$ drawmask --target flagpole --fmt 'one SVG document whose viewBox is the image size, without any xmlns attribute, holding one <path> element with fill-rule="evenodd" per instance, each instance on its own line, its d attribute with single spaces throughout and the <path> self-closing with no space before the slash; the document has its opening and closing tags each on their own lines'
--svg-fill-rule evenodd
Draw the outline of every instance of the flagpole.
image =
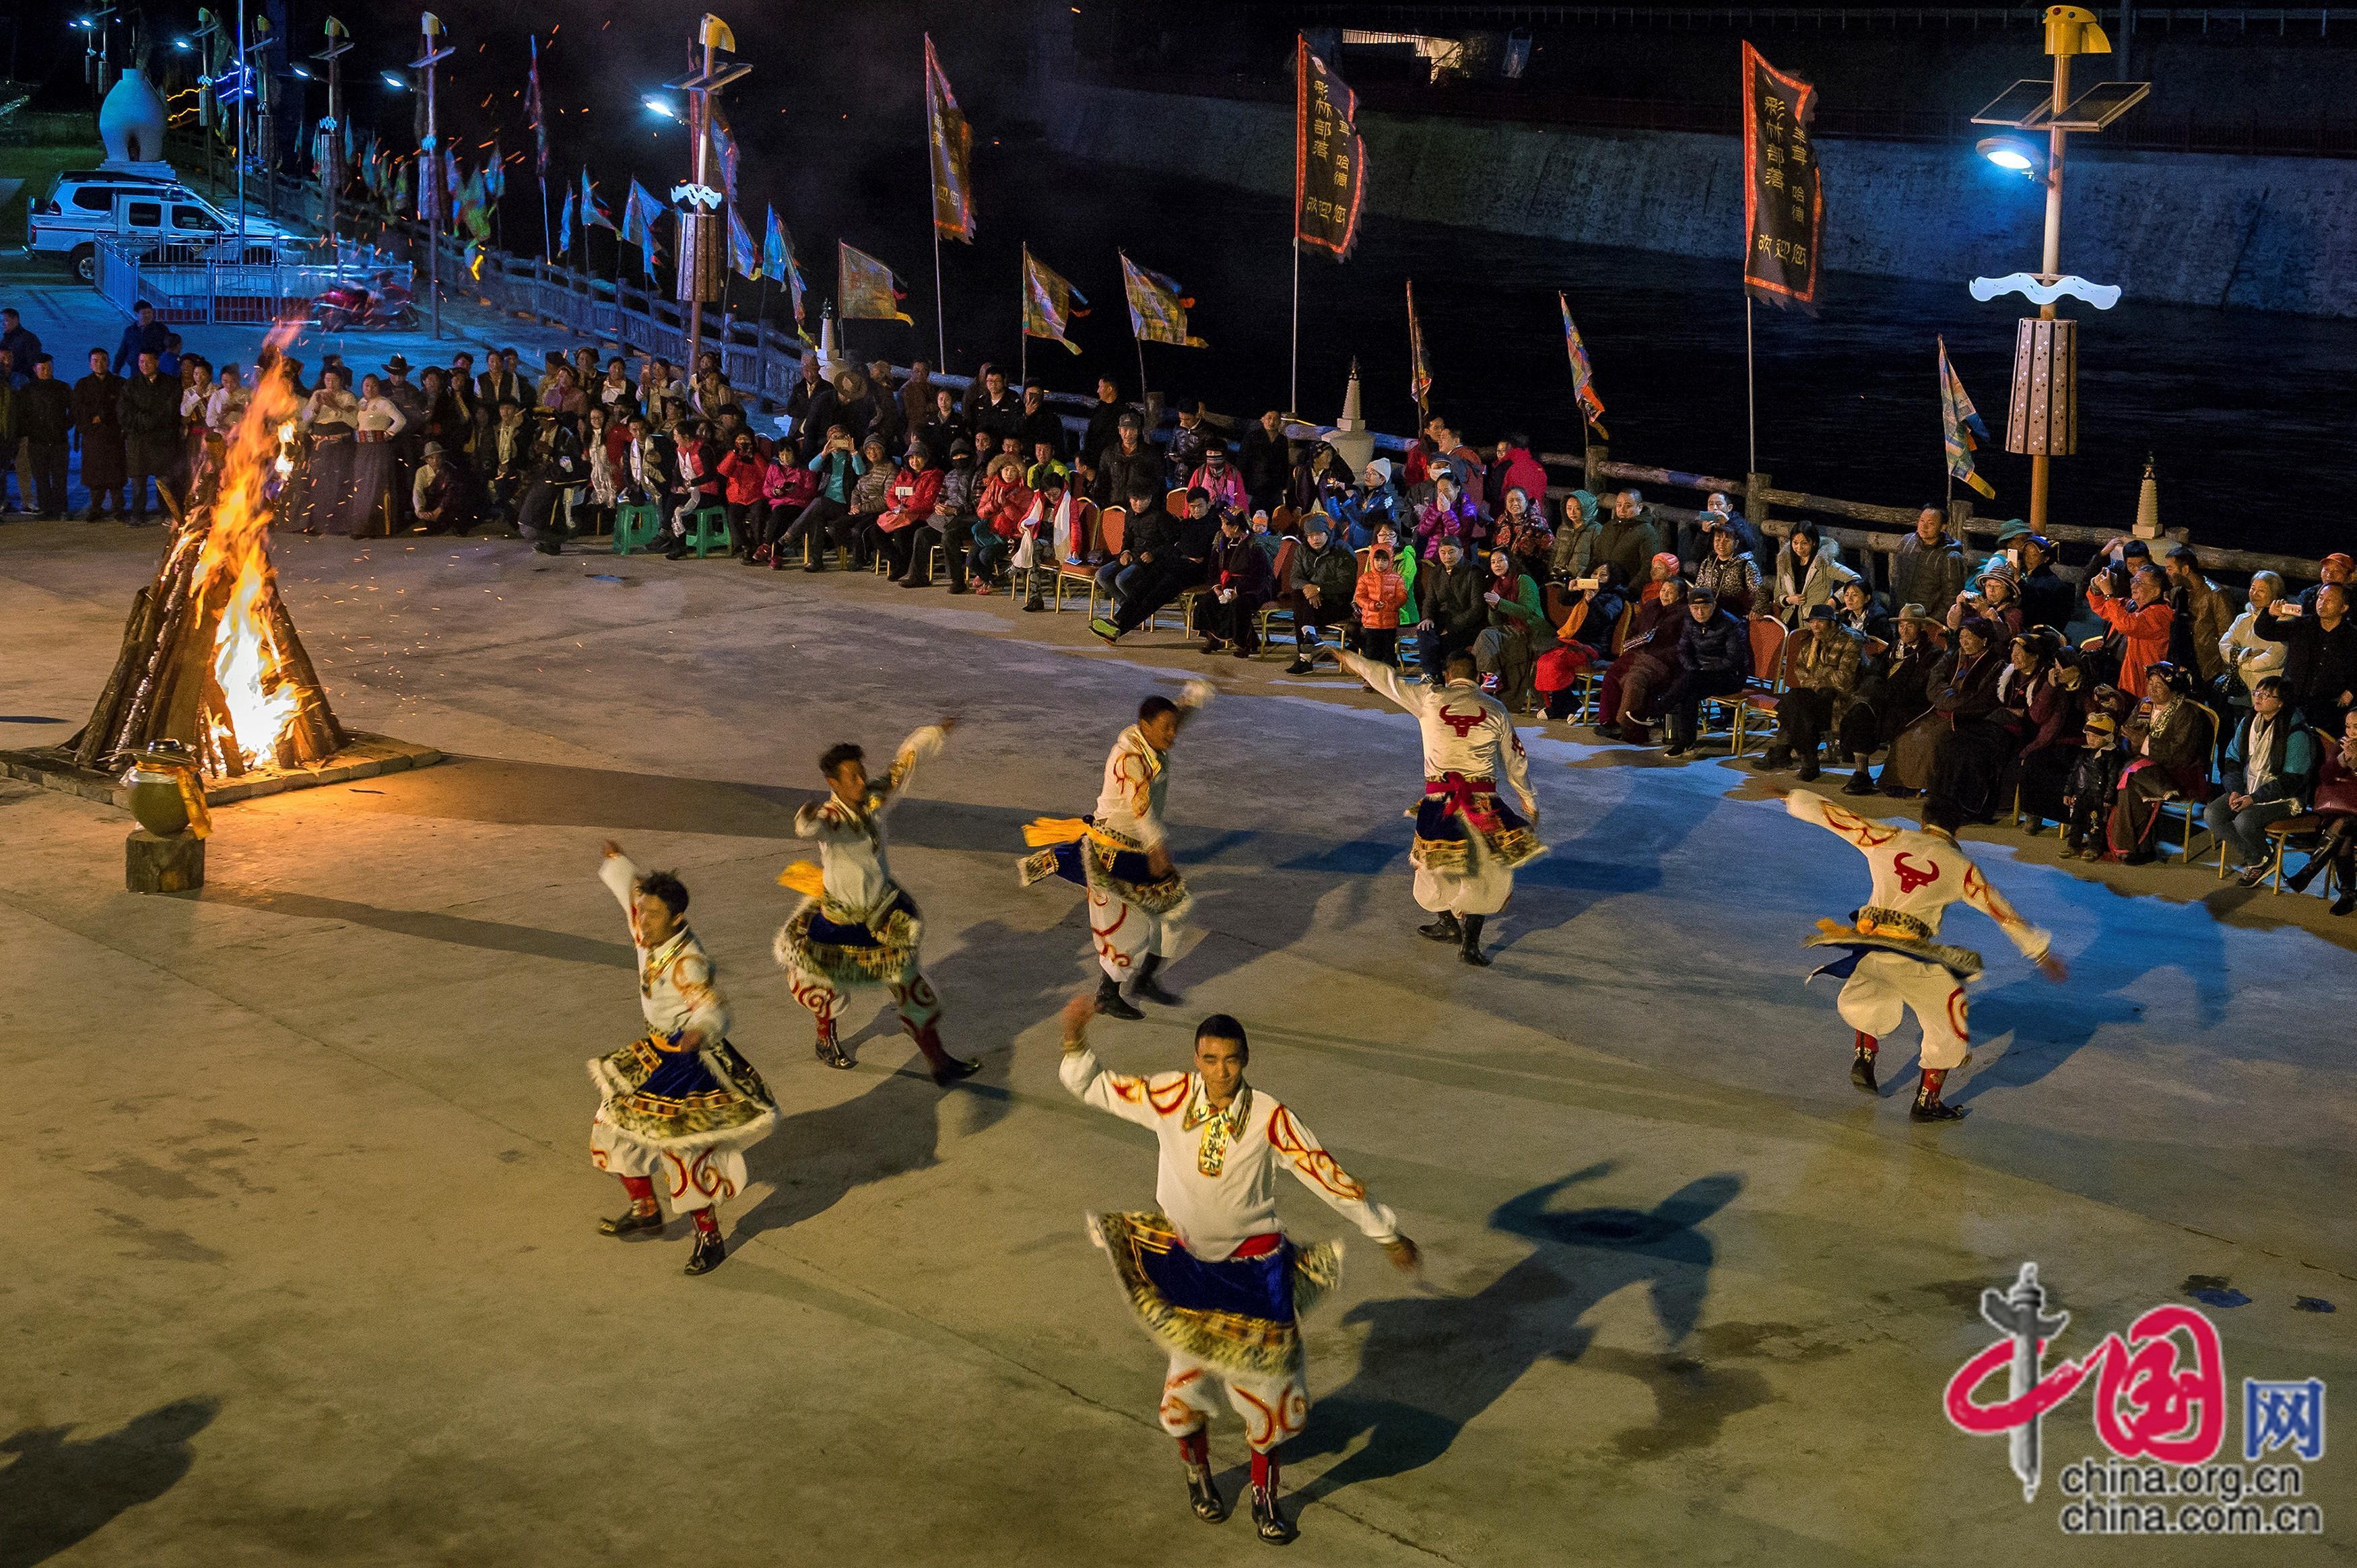
<svg viewBox="0 0 2357 1568">
<path fill-rule="evenodd" d="M 1025 307 L 1028 302 L 1028 242 L 1022 245 L 1022 272 L 1019 275 L 1018 291 L 1018 386 L 1028 386 L 1028 335 L 1024 319 Z"/>
<path fill-rule="evenodd" d="M 764 268 L 762 276 L 758 280 L 757 297 L 757 322 L 756 327 L 758 351 L 757 367 L 757 397 L 765 400 L 768 394 L 766 376 L 770 333 L 767 318 L 767 292 L 770 284 Z"/>
<path fill-rule="evenodd" d="M 1756 375 L 1753 338 L 1753 299 L 1747 287 L 1745 295 L 1746 309 L 1747 400 L 1747 416 L 1749 458 L 1747 475 L 1759 473 L 1756 424 Z"/>
<path fill-rule="evenodd" d="M 939 192 L 935 186 L 933 146 L 935 134 L 933 96 L 930 65 L 930 39 L 926 34 L 925 44 L 928 58 L 924 71 L 923 92 L 926 123 L 927 181 L 936 288 L 937 352 L 942 371 L 948 374 L 939 210 Z"/>
<path fill-rule="evenodd" d="M 1297 231 L 1293 240 L 1293 294 L 1291 332 L 1291 378 L 1287 413 L 1292 413 L 1298 412 L 1298 332 L 1300 293 L 1300 246 L 1297 234 Z"/>
</svg>

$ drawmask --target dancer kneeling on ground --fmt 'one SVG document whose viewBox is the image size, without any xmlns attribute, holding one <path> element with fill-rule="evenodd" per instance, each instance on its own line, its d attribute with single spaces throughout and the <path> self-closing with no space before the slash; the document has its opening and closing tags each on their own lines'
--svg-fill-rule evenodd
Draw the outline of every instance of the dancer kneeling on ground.
<svg viewBox="0 0 2357 1568">
<path fill-rule="evenodd" d="M 1094 951 L 1103 972 L 1094 1004 L 1097 1011 L 1123 1019 L 1141 1019 L 1144 1014 L 1121 993 L 1123 983 L 1135 975 L 1132 994 L 1168 1006 L 1180 1000 L 1156 979 L 1164 962 L 1177 953 L 1183 917 L 1192 902 L 1182 877 L 1169 857 L 1162 818 L 1168 778 L 1168 756 L 1181 728 L 1214 694 L 1207 682 L 1189 682 L 1178 701 L 1152 695 L 1140 703 L 1137 722 L 1121 733 L 1108 757 L 1095 811 L 1091 817 L 1037 820 L 1025 828 L 1026 842 L 1036 850 L 1019 864 L 1019 883 L 1026 887 L 1054 875 L 1081 884 L 1088 889 L 1088 913 Z"/>
<path fill-rule="evenodd" d="M 1277 1445 L 1303 1429 L 1309 1407 L 1298 1318 L 1339 1283 L 1342 1250 L 1336 1240 L 1297 1247 L 1276 1219 L 1275 1176 L 1279 1165 L 1382 1248 L 1396 1267 L 1413 1273 L 1420 1256 L 1389 1208 L 1372 1200 L 1288 1108 L 1244 1081 L 1249 1048 L 1243 1026 L 1227 1014 L 1204 1018 L 1195 1034 L 1192 1071 L 1136 1076 L 1103 1070 L 1088 1045 L 1084 1030 L 1095 1004 L 1083 993 L 1064 1011 L 1061 1082 L 1085 1103 L 1154 1131 L 1158 1145 L 1156 1210 L 1088 1215 L 1090 1239 L 1107 1254 L 1133 1314 L 1169 1359 L 1157 1417 L 1179 1446 L 1192 1511 L 1205 1522 L 1222 1522 L 1229 1510 L 1212 1477 L 1207 1434 L 1219 1384 L 1243 1422 L 1251 1457 L 1250 1509 L 1260 1538 L 1281 1544 L 1297 1533 L 1279 1510 Z"/>
<path fill-rule="evenodd" d="M 871 785 L 861 748 L 849 743 L 830 747 L 819 760 L 830 793 L 823 800 L 799 808 L 794 823 L 796 836 L 818 842 L 821 863 L 797 862 L 780 875 L 780 883 L 805 895 L 802 904 L 776 935 L 773 956 L 788 972 L 793 994 L 817 1020 L 816 1055 L 830 1067 L 847 1069 L 854 1064 L 838 1041 L 838 1021 L 853 989 L 883 984 L 905 1027 L 924 1055 L 935 1083 L 944 1086 L 978 1069 L 976 1061 L 951 1057 L 939 1039 L 940 1000 L 918 965 L 922 920 L 916 903 L 891 877 L 885 845 L 883 814 L 908 784 L 920 758 L 938 753 L 956 722 L 953 717 L 913 732 L 900 746 L 886 780 Z"/>
<path fill-rule="evenodd" d="M 1417 929 L 1429 940 L 1459 943 L 1462 961 L 1480 967 L 1491 962 L 1480 947 L 1484 919 L 1502 909 L 1512 897 L 1514 869 L 1545 853 L 1535 833 L 1538 802 L 1529 782 L 1527 758 L 1504 706 L 1477 686 L 1472 655 L 1462 650 L 1448 657 L 1442 684 L 1411 688 L 1393 668 L 1352 652 L 1329 650 L 1329 657 L 1419 720 L 1424 757 L 1425 795 L 1412 812 L 1416 823 L 1411 857 L 1415 901 L 1437 918 Z M 1496 783 L 1501 774 L 1522 804 L 1520 817 L 1499 797 Z"/>
<path fill-rule="evenodd" d="M 631 1200 L 629 1209 L 599 1226 L 609 1236 L 660 1231 L 664 1224 L 651 1179 L 661 1172 L 673 1209 L 692 1216 L 696 1243 L 684 1271 L 692 1276 L 708 1272 L 726 1257 L 716 1215 L 718 1202 L 739 1193 L 748 1182 L 743 1150 L 768 1134 L 777 1119 L 774 1102 L 757 1071 L 726 1040 L 730 1015 L 712 963 L 683 920 L 689 894 L 674 875 L 643 874 L 609 840 L 599 875 L 626 910 L 633 940 L 646 1036 L 587 1065 L 602 1098 L 590 1132 L 592 1163 L 619 1177 Z"/>
<path fill-rule="evenodd" d="M 1823 826 L 1857 847 L 1868 860 L 1873 884 L 1869 898 L 1847 924 L 1825 918 L 1803 945 L 1841 949 L 1844 955 L 1813 972 L 1844 978 L 1837 1008 L 1855 1031 L 1851 1079 L 1863 1092 L 1878 1093 L 1875 1069 L 1879 1043 L 1912 1011 L 1921 1030 L 1921 1080 L 1909 1114 L 1917 1122 L 1961 1120 L 1966 1111 L 1944 1102 L 1940 1094 L 1947 1073 L 1964 1062 L 1969 1047 L 1966 983 L 1980 974 L 1984 963 L 1978 952 L 1938 942 L 1944 910 L 1959 899 L 1987 915 L 2047 978 L 2059 983 L 2068 978 L 2063 964 L 2051 955 L 2050 934 L 2024 920 L 1982 875 L 1953 835 L 1961 818 L 1945 802 L 1926 802 L 1921 831 L 1869 819 L 1810 791 L 1794 790 L 1783 797 L 1790 815 Z"/>
</svg>

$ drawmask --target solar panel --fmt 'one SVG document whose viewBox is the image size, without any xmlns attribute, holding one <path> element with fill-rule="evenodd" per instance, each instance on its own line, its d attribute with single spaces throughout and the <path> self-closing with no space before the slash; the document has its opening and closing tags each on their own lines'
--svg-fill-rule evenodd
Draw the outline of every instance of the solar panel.
<svg viewBox="0 0 2357 1568">
<path fill-rule="evenodd" d="M 2052 124 L 2070 132 L 2093 132 L 2106 127 L 2144 99 L 2150 91 L 2150 82 L 2100 82 L 2074 99 Z"/>
<path fill-rule="evenodd" d="M 2050 80 L 2025 79 L 2017 81 L 2001 95 L 1972 117 L 1972 124 L 2026 129 L 2043 124 L 2050 110 L 2053 91 Z"/>
</svg>

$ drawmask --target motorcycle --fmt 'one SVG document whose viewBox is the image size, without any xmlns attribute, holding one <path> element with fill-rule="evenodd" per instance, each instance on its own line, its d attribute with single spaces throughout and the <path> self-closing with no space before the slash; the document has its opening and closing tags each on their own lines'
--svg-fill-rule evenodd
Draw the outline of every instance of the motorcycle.
<svg viewBox="0 0 2357 1568">
<path fill-rule="evenodd" d="M 341 282 L 330 285 L 313 300 L 312 323 L 322 330 L 339 331 L 356 328 L 403 328 L 415 324 L 416 314 L 411 291 L 390 278 L 381 278 L 374 286 L 361 282 Z"/>
</svg>

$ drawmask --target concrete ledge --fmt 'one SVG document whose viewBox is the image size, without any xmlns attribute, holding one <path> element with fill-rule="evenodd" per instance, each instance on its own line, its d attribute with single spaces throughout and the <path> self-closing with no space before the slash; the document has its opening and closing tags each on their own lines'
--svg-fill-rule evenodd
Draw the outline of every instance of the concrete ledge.
<svg viewBox="0 0 2357 1568">
<path fill-rule="evenodd" d="M 302 789 L 429 766 L 445 758 L 440 750 L 365 732 L 347 732 L 347 746 L 318 767 L 284 770 L 267 768 L 239 778 L 210 783 L 206 791 L 207 803 L 215 806 L 295 789 Z M 0 775 L 128 810 L 127 793 L 113 776 L 77 766 L 56 747 L 37 750 L 0 751 Z"/>
</svg>

